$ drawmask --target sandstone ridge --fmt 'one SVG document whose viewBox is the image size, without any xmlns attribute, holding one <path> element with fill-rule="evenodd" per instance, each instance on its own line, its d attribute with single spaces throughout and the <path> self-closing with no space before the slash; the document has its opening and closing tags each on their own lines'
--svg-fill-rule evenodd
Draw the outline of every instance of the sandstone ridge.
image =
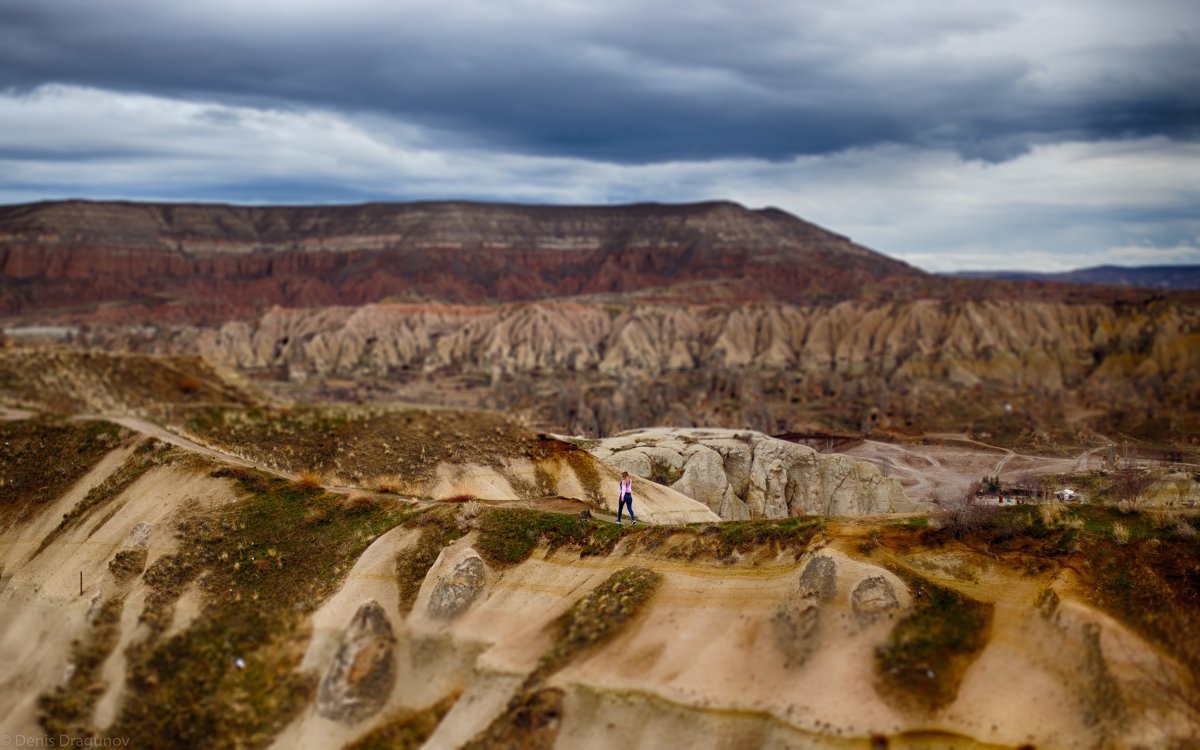
<svg viewBox="0 0 1200 750">
<path fill-rule="evenodd" d="M 913 526 L 820 520 L 615 529 L 584 544 L 522 532 L 533 527 L 575 533 L 572 516 L 438 504 L 331 507 L 323 518 L 306 517 L 304 508 L 331 501 L 323 490 L 267 479 L 177 449 L 131 464 L 140 449 L 116 432 L 78 465 L 79 482 L 49 494 L 0 532 L 0 659 L 8 666 L 0 688 L 0 732 L 188 747 L 367 747 L 401 735 L 434 748 L 458 748 L 504 735 L 517 746 L 603 748 L 684 744 L 701 749 L 735 746 L 869 747 L 935 739 L 938 747 L 1183 747 L 1195 743 L 1194 672 L 1189 671 L 1197 601 L 1177 570 L 1194 563 L 1194 543 L 1165 536 L 1119 545 L 1102 534 L 1066 524 L 1034 534 L 956 541 Z M 1173 568 L 1139 567 L 1136 602 L 1152 602 L 1157 619 L 1143 620 L 1109 596 L 1107 566 L 1134 564 L 1140 554 Z M 117 563 L 134 536 L 146 557 L 132 569 Z M 76 521 L 42 545 L 67 514 Z M 76 426 L 82 440 L 95 442 L 95 432 Z M 17 459 L 5 453 L 0 460 L 7 473 Z"/>
<path fill-rule="evenodd" d="M 619 470 L 663 484 L 704 503 L 724 520 L 739 520 L 818 515 L 859 515 L 917 511 L 928 506 L 906 498 L 898 480 L 882 476 L 877 466 L 836 454 L 820 454 L 811 448 L 775 439 L 754 431 L 662 428 L 628 432 L 596 442 L 588 450 Z"/>
</svg>

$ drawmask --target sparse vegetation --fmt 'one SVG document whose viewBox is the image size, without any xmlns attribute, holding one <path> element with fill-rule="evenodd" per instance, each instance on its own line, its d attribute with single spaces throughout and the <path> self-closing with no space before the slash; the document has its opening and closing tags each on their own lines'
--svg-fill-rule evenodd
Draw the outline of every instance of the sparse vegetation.
<svg viewBox="0 0 1200 750">
<path fill-rule="evenodd" d="M 479 518 L 478 525 L 480 537 L 475 547 L 490 564 L 503 566 L 517 564 L 526 559 L 541 541 L 545 541 L 551 550 L 566 545 L 580 546 L 582 555 L 608 555 L 621 537 L 621 528 L 614 524 L 555 513 L 518 509 L 486 509 Z"/>
<path fill-rule="evenodd" d="M 1085 548 L 1096 603 L 1115 617 L 1127 623 L 1149 640 L 1160 645 L 1180 667 L 1178 671 L 1166 662 L 1145 674 L 1147 688 L 1155 693 L 1154 698 L 1182 714 L 1194 726 L 1200 726 L 1200 619 L 1196 615 L 1200 608 L 1200 548 L 1194 539 L 1179 537 L 1172 528 L 1151 539 L 1138 538 L 1137 526 L 1131 526 L 1131 540 L 1124 544 L 1097 535 Z"/>
<path fill-rule="evenodd" d="M 411 610 L 426 576 L 444 547 L 462 536 L 464 532 L 457 522 L 453 506 L 441 505 L 417 514 L 408 520 L 407 524 L 421 529 L 421 535 L 413 548 L 401 551 L 396 558 L 396 573 L 399 592 L 399 607 L 401 615 L 407 615 Z"/>
<path fill-rule="evenodd" d="M 300 487 L 309 488 L 316 488 L 323 486 L 323 477 L 315 472 L 309 471 L 302 471 L 297 476 L 296 482 Z"/>
<path fill-rule="evenodd" d="M 151 356 L 116 352 L 49 347 L 12 347 L 0 359 L 0 388 L 6 401 L 56 413 L 110 412 L 116 407 L 131 410 L 160 407 L 166 404 L 250 404 L 254 397 L 239 387 L 225 381 L 198 356 Z"/>
<path fill-rule="evenodd" d="M 198 439 L 270 467 L 309 477 L 339 476 L 356 485 L 373 487 L 380 492 L 397 492 L 412 484 L 429 478 L 440 463 L 474 463 L 497 465 L 508 459 L 561 457 L 572 463 L 587 455 L 570 443 L 539 437 L 494 412 L 429 408 L 329 405 L 320 407 L 300 406 L 286 409 L 235 407 L 193 407 L 173 409 L 172 420 Z"/>
<path fill-rule="evenodd" d="M 913 528 L 927 528 L 930 524 L 930 518 L 926 516 L 914 516 L 897 521 L 889 522 L 889 525 L 896 525 L 905 526 Z"/>
<path fill-rule="evenodd" d="M 643 567 L 630 567 L 617 571 L 572 606 L 555 624 L 558 634 L 553 647 L 540 662 L 539 669 L 549 673 L 560 668 L 581 652 L 613 637 L 637 614 L 658 588 L 662 579 L 660 574 Z"/>
<path fill-rule="evenodd" d="M 1138 512 L 1141 510 L 1141 503 L 1136 500 L 1126 498 L 1119 501 L 1116 506 L 1118 511 L 1124 514 L 1130 514 Z"/>
<path fill-rule="evenodd" d="M 1187 540 L 1193 540 L 1197 537 L 1197 532 L 1193 524 L 1183 517 L 1180 517 L 1175 520 L 1174 532 L 1179 538 Z"/>
<path fill-rule="evenodd" d="M 1140 508 L 1143 500 L 1143 494 L 1153 481 L 1153 475 L 1148 469 L 1128 463 L 1124 463 L 1111 473 L 1111 482 L 1108 494 L 1112 501 L 1116 502 L 1122 507 L 1127 507 L 1136 510 Z"/>
<path fill-rule="evenodd" d="M 878 648 L 875 655 L 876 675 L 881 694 L 901 708 L 931 712 L 947 705 L 956 697 L 963 672 L 986 644 L 986 633 L 991 621 L 992 607 L 930 581 L 905 569 L 893 568 L 906 583 L 913 597 L 912 612 L 894 626 L 888 643 Z"/>
<path fill-rule="evenodd" d="M 58 497 L 87 474 L 105 454 L 118 447 L 130 434 L 112 423 L 100 421 L 78 422 L 41 418 L 13 421 L 0 421 L 0 523 L 4 525 L 21 522 Z"/>
<path fill-rule="evenodd" d="M 378 498 L 369 495 L 357 493 L 353 493 L 344 500 L 341 505 L 342 510 L 348 513 L 354 513 L 369 512 L 380 508 L 380 502 Z"/>
<path fill-rule="evenodd" d="M 798 552 L 806 548 L 814 535 L 824 528 L 824 521 L 818 518 L 789 517 L 785 519 L 732 522 L 706 527 L 701 534 L 714 537 L 719 541 L 718 557 L 727 559 L 735 552 L 744 552 L 754 547 L 766 546 L 776 550 L 794 550 Z"/>
<path fill-rule="evenodd" d="M 646 568 L 630 567 L 617 571 L 577 602 L 553 624 L 557 634 L 553 645 L 498 717 L 491 725 L 463 747 L 467 750 L 480 750 L 497 747 L 553 747 L 556 738 L 563 697 L 561 689 L 541 687 L 547 678 L 586 651 L 612 638 L 630 622 L 653 595 L 661 582 L 660 574 Z"/>
<path fill-rule="evenodd" d="M 151 439 L 144 442 L 127 458 L 125 462 L 99 484 L 91 489 L 69 512 L 65 514 L 59 524 L 42 540 L 35 554 L 39 554 L 63 534 L 76 526 L 93 513 L 116 498 L 138 479 L 153 467 L 164 464 L 172 447 Z"/>
<path fill-rule="evenodd" d="M 305 639 L 305 616 L 335 590 L 365 546 L 404 518 L 402 512 L 379 508 L 356 512 L 342 511 L 339 498 L 254 471 L 225 468 L 212 473 L 236 481 L 244 497 L 212 514 L 180 522 L 181 550 L 154 563 L 144 574 L 151 591 L 143 617 L 153 630 L 150 638 L 130 651 L 128 693 L 109 735 L 129 738 L 131 745 L 218 748 L 264 746 L 310 699 L 315 686 L 313 678 L 295 672 Z M 164 639 L 174 600 L 194 581 L 205 597 L 203 610 L 188 630 Z M 331 512 L 319 525 L 303 522 L 312 505 L 331 505 Z"/>
<path fill-rule="evenodd" d="M 431 736 L 438 725 L 457 700 L 458 694 L 452 694 L 428 707 L 420 710 L 400 710 L 387 717 L 380 724 L 363 736 L 347 745 L 345 750 L 416 750 Z"/>
<path fill-rule="evenodd" d="M 1130 539 L 1130 533 L 1128 527 L 1119 522 L 1115 522 L 1112 526 L 1111 531 L 1113 539 L 1119 544 L 1127 544 Z"/>
<path fill-rule="evenodd" d="M 1200 550 L 1191 523 L 1179 514 L 1173 523 L 1163 523 L 1174 514 L 1149 511 L 1123 513 L 1114 505 L 1068 505 L 1045 516 L 1029 507 L 998 508 L 991 520 L 973 533 L 954 537 L 942 529 L 908 529 L 900 524 L 886 526 L 880 542 L 897 553 L 936 546 L 952 540 L 1033 575 L 1058 566 L 1068 566 L 1084 578 L 1084 586 L 1095 592 L 1094 604 L 1129 625 L 1153 643 L 1159 644 L 1183 668 L 1184 687 L 1173 682 L 1174 669 L 1164 668 L 1146 676 L 1148 683 L 1194 722 L 1200 722 L 1200 654 L 1200 584 Z M 919 673 L 912 680 L 920 686 Z"/>
<path fill-rule="evenodd" d="M 1042 524 L 1048 527 L 1053 527 L 1059 524 L 1065 515 L 1067 509 L 1063 503 L 1056 501 L 1048 501 L 1037 506 L 1037 510 Z"/>
<path fill-rule="evenodd" d="M 38 721 L 49 737 L 57 740 L 64 737 L 81 746 L 95 734 L 91 726 L 93 709 L 106 687 L 99 677 L 104 663 L 117 644 L 120 633 L 120 618 L 124 603 L 121 598 L 111 598 L 104 601 L 95 615 L 85 639 L 75 641 L 72 646 L 69 676 L 64 683 L 38 698 Z"/>
<path fill-rule="evenodd" d="M 564 693 L 560 688 L 535 689 L 531 688 L 517 694 L 496 720 L 477 736 L 463 746 L 462 750 L 492 750 L 496 748 L 506 748 L 527 750 L 551 750 L 555 747 L 561 722 Z"/>
<path fill-rule="evenodd" d="M 140 574 L 145 568 L 149 552 L 143 547 L 118 550 L 109 562 L 108 566 L 118 583 L 122 583 Z"/>
</svg>

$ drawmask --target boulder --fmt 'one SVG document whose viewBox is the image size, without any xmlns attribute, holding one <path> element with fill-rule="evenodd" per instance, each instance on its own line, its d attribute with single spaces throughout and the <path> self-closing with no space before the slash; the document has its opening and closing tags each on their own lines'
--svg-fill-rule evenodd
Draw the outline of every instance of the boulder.
<svg viewBox="0 0 1200 750">
<path fill-rule="evenodd" d="M 895 590 L 884 576 L 873 576 L 864 579 L 858 583 L 853 590 L 850 597 L 851 605 L 856 622 L 861 626 L 866 626 L 872 624 L 880 618 L 887 615 L 899 607 L 899 602 Z"/>
<path fill-rule="evenodd" d="M 430 596 L 427 611 L 431 617 L 448 620 L 458 617 L 471 605 L 483 590 L 486 582 L 486 570 L 484 562 L 477 554 L 472 553 L 455 563 L 448 575 L 439 578 Z"/>
<path fill-rule="evenodd" d="M 804 568 L 794 592 L 779 604 L 772 618 L 772 626 L 777 644 L 785 657 L 785 666 L 798 667 L 805 663 L 813 651 L 821 616 L 821 605 L 828 604 L 837 593 L 836 562 L 828 556 L 821 555 L 811 559 Z"/>
<path fill-rule="evenodd" d="M 814 598 L 821 604 L 829 603 L 835 597 L 837 589 L 836 564 L 832 558 L 825 555 L 820 555 L 811 559 L 802 573 L 799 582 L 799 592 L 801 596 Z"/>
<path fill-rule="evenodd" d="M 391 624 L 383 607 L 372 599 L 359 607 L 340 639 L 340 645 L 333 660 L 319 684 L 316 702 L 317 711 L 321 716 L 347 724 L 353 724 L 377 713 L 387 701 L 396 677 L 394 652 L 395 638 Z"/>
</svg>

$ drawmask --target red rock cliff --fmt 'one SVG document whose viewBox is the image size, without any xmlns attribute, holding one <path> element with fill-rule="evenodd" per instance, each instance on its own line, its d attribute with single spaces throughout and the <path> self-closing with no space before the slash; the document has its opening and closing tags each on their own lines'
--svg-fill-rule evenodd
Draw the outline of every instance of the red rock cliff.
<svg viewBox="0 0 1200 750">
<path fill-rule="evenodd" d="M 777 210 L 752 211 L 731 203 L 605 207 L 547 207 L 446 202 L 313 207 L 255 207 L 81 202 L 72 201 L 0 208 L 0 314 L 144 300 L 169 301 L 202 317 L 226 318 L 278 305 L 358 304 L 392 298 L 464 302 L 529 300 L 549 297 L 650 291 L 678 299 L 775 299 L 794 302 L 867 296 L 886 297 L 927 287 L 932 277 Z"/>
</svg>

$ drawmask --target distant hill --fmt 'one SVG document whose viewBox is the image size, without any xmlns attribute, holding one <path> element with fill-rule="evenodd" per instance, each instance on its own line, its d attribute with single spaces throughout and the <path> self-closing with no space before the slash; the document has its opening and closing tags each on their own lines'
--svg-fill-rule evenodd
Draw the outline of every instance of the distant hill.
<svg viewBox="0 0 1200 750">
<path fill-rule="evenodd" d="M 1023 271 L 968 271 L 951 274 L 956 277 L 978 279 L 997 279 L 1011 281 L 1037 281 L 1073 284 L 1106 285 L 1146 288 L 1175 291 L 1190 290 L 1200 290 L 1200 265 L 1156 266 L 1127 266 L 1105 265 L 1057 273 L 1042 273 Z"/>
<path fill-rule="evenodd" d="M 778 300 L 792 302 L 912 296 L 953 283 L 872 251 L 838 235 L 775 209 L 751 210 L 728 201 L 681 205 L 645 204 L 622 206 L 538 206 L 451 202 L 402 203 L 343 206 L 271 207 L 71 201 L 0 207 L 0 314 L 157 300 L 168 302 L 185 320 L 207 315 L 252 314 L 275 305 L 298 307 L 379 302 L 388 299 L 466 303 L 501 303 L 562 297 L 635 294 L 654 298 L 743 302 Z"/>
</svg>

